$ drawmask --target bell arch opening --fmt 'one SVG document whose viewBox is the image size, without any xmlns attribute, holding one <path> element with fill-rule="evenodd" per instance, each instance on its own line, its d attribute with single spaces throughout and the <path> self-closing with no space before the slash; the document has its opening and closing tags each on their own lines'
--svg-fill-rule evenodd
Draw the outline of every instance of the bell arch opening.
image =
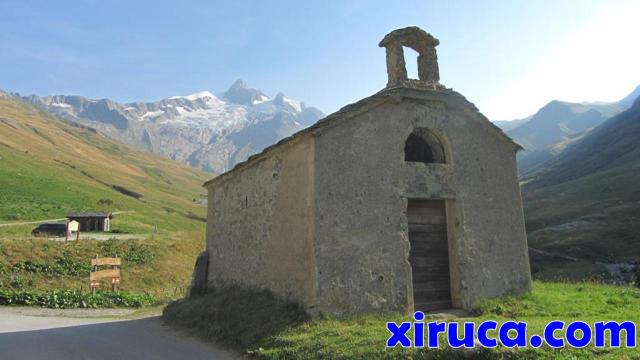
<svg viewBox="0 0 640 360">
<path fill-rule="evenodd" d="M 419 53 L 414 49 L 410 47 L 404 46 L 402 48 L 405 61 L 405 66 L 407 74 L 407 79 L 419 79 L 419 68 L 418 70 L 419 62 L 418 64 Z"/>
<path fill-rule="evenodd" d="M 407 162 L 436 163 L 446 163 L 444 148 L 440 141 L 432 132 L 425 128 L 417 128 L 409 135 L 405 142 L 405 161 Z"/>
</svg>

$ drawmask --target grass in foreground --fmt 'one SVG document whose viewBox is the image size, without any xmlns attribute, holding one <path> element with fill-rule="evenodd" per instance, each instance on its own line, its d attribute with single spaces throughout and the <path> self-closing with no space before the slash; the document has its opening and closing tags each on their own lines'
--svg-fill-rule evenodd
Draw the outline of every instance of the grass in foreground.
<svg viewBox="0 0 640 360">
<path fill-rule="evenodd" d="M 170 304 L 164 311 L 163 320 L 169 324 L 189 330 L 199 336 L 261 359 L 314 359 L 319 358 L 342 359 L 397 359 L 462 358 L 470 354 L 446 348 L 433 350 L 423 349 L 384 349 L 388 333 L 385 326 L 387 321 L 410 321 L 407 315 L 399 314 L 380 314 L 356 316 L 344 319 L 323 318 L 312 321 L 294 305 L 283 302 L 265 292 L 253 292 L 236 289 L 217 291 L 199 298 L 183 300 Z M 530 334 L 540 334 L 547 322 L 554 320 L 573 321 L 577 319 L 589 322 L 615 320 L 640 322 L 640 289 L 603 285 L 595 283 L 554 283 L 535 281 L 533 293 L 522 296 L 488 300 L 478 307 L 477 316 L 455 320 L 461 323 L 465 321 L 481 322 L 489 319 L 501 322 L 512 320 L 528 322 Z M 640 358 L 640 351 L 636 349 L 596 349 L 592 346 L 584 349 L 564 349 L 556 350 L 548 348 L 511 350 L 503 348 L 478 351 L 473 358 L 532 358 L 558 358 L 569 359 L 598 357 L 611 359 Z"/>
</svg>

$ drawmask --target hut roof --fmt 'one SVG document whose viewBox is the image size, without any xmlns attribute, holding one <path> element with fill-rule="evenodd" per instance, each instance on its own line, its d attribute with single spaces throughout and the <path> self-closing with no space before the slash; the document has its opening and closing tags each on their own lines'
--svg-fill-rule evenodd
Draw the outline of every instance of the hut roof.
<svg viewBox="0 0 640 360">
<path fill-rule="evenodd" d="M 113 213 L 109 212 L 76 212 L 72 213 L 68 213 L 67 218 L 111 218 Z"/>
</svg>

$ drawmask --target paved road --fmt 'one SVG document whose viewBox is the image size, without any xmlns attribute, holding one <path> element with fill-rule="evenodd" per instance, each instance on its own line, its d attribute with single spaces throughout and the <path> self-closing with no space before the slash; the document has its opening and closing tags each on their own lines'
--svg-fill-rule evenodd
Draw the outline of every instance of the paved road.
<svg viewBox="0 0 640 360">
<path fill-rule="evenodd" d="M 157 316 L 138 319 L 96 318 L 75 318 L 56 316 L 39 316 L 27 315 L 19 309 L 7 308 L 0 308 L 0 359 L 22 360 L 72 360 L 89 359 L 93 360 L 144 359 L 197 359 L 217 360 L 237 359 L 238 357 L 215 347 L 187 336 L 163 325 Z"/>
</svg>

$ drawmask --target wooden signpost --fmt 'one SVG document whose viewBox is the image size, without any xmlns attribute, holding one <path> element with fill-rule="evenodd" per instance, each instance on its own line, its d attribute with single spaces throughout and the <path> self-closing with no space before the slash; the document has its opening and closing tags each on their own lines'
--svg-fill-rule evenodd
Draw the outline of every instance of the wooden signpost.
<svg viewBox="0 0 640 360">
<path fill-rule="evenodd" d="M 112 292 L 117 292 L 117 287 L 120 282 L 120 272 L 121 258 L 117 257 L 111 258 L 98 258 L 97 255 L 90 260 L 94 270 L 90 272 L 90 285 L 92 293 L 95 294 L 97 287 L 99 287 L 101 279 L 110 278 L 111 280 L 111 284 Z M 111 266 L 111 269 L 99 270 L 99 266 Z"/>
<path fill-rule="evenodd" d="M 79 240 L 80 233 L 79 228 L 79 223 L 76 221 L 69 221 L 67 224 L 67 228 L 65 236 L 65 242 L 69 241 L 68 240 L 69 235 L 70 235 L 75 232 L 76 234 L 76 240 Z"/>
</svg>

